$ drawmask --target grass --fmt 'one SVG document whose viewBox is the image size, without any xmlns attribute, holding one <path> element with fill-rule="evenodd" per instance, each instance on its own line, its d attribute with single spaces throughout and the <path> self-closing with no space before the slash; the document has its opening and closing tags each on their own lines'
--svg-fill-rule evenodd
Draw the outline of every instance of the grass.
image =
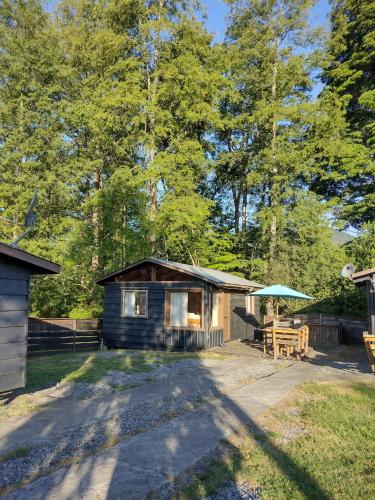
<svg viewBox="0 0 375 500">
<path fill-rule="evenodd" d="M 25 457 L 31 450 L 31 447 L 20 447 L 2 455 L 0 455 L 0 462 L 2 462 L 13 459 Z"/>
<path fill-rule="evenodd" d="M 203 358 L 209 356 L 216 359 L 222 359 L 223 355 L 211 353 L 169 353 L 150 351 L 137 351 L 116 350 L 90 353 L 67 353 L 51 356 L 46 356 L 29 359 L 27 365 L 26 390 L 30 391 L 53 385 L 59 382 L 96 382 L 101 378 L 110 370 L 117 370 L 129 373 L 151 370 L 157 366 L 163 365 L 190 358 Z"/>
<path fill-rule="evenodd" d="M 375 382 L 362 381 L 354 383 L 347 381 L 326 384 L 308 383 L 301 386 L 287 401 L 266 413 L 255 422 L 251 432 L 231 438 L 225 445 L 222 454 L 206 468 L 204 472 L 194 477 L 190 485 L 175 494 L 175 499 L 184 500 L 203 497 L 214 493 L 228 481 L 245 482 L 252 488 L 261 487 L 261 499 L 360 499 L 375 498 L 375 417 Z"/>
<path fill-rule="evenodd" d="M 67 353 L 36 357 L 27 360 L 26 387 L 11 405 L 6 405 L 0 401 L 0 419 L 16 416 L 20 416 L 41 409 L 40 405 L 29 393 L 52 386 L 61 382 L 98 382 L 109 370 L 117 370 L 129 373 L 147 371 L 159 366 L 191 358 L 203 359 L 208 358 L 220 360 L 227 357 L 218 353 L 171 353 L 152 351 L 140 351 L 115 350 L 102 352 L 76 353 Z"/>
</svg>

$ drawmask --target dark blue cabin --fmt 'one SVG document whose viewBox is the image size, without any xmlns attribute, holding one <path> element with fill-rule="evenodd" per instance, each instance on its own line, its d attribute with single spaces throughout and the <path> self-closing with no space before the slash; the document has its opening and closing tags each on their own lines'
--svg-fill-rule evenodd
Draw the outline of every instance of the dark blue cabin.
<svg viewBox="0 0 375 500">
<path fill-rule="evenodd" d="M 250 292 L 264 287 L 258 283 L 216 270 L 172 262 L 154 258 L 148 258 L 134 264 L 100 279 L 97 283 L 105 287 L 103 323 L 103 337 L 105 344 L 109 347 L 174 350 L 179 349 L 195 350 L 209 348 L 236 339 L 253 339 L 255 330 L 259 325 L 259 300 L 249 295 Z"/>
<path fill-rule="evenodd" d="M 31 275 L 38 274 L 54 274 L 60 272 L 60 266 L 19 249 L 0 243 L 0 392 L 14 389 L 25 385 L 25 378 L 29 301 L 29 288 Z"/>
</svg>

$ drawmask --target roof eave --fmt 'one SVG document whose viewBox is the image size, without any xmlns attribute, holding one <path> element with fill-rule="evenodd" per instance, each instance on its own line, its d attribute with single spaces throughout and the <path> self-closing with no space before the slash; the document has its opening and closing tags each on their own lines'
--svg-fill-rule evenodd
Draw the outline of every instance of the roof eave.
<svg viewBox="0 0 375 500">
<path fill-rule="evenodd" d="M 61 266 L 45 259 L 34 255 L 22 250 L 0 242 L 0 254 L 7 258 L 16 260 L 22 264 L 31 268 L 31 274 L 57 274 L 61 271 Z"/>
</svg>

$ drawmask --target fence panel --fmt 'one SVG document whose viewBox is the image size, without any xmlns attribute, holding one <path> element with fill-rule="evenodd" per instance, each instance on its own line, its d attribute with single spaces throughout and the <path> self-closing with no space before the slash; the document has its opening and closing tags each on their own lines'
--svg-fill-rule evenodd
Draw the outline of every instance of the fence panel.
<svg viewBox="0 0 375 500">
<path fill-rule="evenodd" d="M 29 318 L 28 341 L 28 355 L 32 356 L 37 355 L 81 351 L 98 350 L 101 339 L 101 320 L 95 319 L 79 320 L 81 319 L 53 318 Z"/>
</svg>

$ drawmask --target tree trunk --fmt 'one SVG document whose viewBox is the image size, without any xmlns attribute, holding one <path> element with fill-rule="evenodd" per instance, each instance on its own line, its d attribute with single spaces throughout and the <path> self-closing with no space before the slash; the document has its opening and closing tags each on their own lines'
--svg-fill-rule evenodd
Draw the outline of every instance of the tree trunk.
<svg viewBox="0 0 375 500">
<path fill-rule="evenodd" d="M 271 220 L 269 234 L 269 252 L 268 275 L 269 284 L 274 279 L 275 263 L 277 256 L 278 223 L 276 211 L 279 201 L 279 196 L 278 181 L 273 178 L 278 175 L 278 170 L 276 160 L 277 119 L 274 110 L 274 114 L 272 124 L 272 137 L 271 141 L 272 163 L 270 190 L 270 198 Z M 272 69 L 272 78 L 271 95 L 273 104 L 275 104 L 277 97 L 278 60 L 279 37 L 275 32 L 275 56 Z M 273 301 L 271 298 L 267 300 L 266 306 L 267 314 L 272 316 L 273 312 Z"/>
<path fill-rule="evenodd" d="M 92 269 L 95 273 L 99 265 L 99 209 L 95 199 L 94 201 L 95 203 L 93 207 L 92 214 L 93 241 L 93 250 L 92 257 L 91 261 Z M 101 174 L 99 170 L 95 170 L 93 180 L 93 184 L 95 192 L 99 191 L 101 184 Z"/>
<path fill-rule="evenodd" d="M 232 187 L 232 192 L 234 207 L 234 224 L 235 234 L 238 234 L 239 232 L 240 209 L 240 191 L 238 190 L 233 186 Z"/>
<path fill-rule="evenodd" d="M 245 185 L 243 189 L 242 196 L 242 204 L 241 223 L 241 228 L 243 233 L 246 232 L 247 228 L 247 211 L 248 195 L 247 186 Z"/>
</svg>

